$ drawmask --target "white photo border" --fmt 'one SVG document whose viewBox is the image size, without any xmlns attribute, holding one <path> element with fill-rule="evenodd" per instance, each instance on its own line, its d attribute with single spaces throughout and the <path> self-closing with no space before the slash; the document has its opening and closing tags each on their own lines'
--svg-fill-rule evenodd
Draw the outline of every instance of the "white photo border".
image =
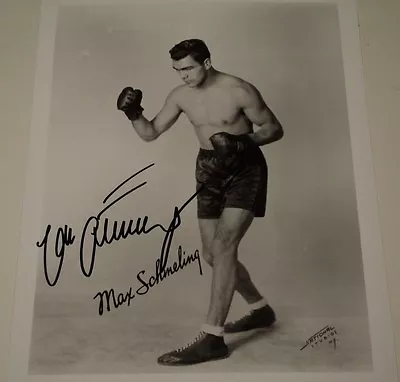
<svg viewBox="0 0 400 382">
<path fill-rule="evenodd" d="M 364 88 L 362 60 L 358 28 L 357 0 L 257 0 L 264 3 L 329 4 L 337 5 L 339 17 L 346 90 L 357 204 L 359 221 L 369 317 L 370 336 L 372 348 L 373 370 L 369 373 L 246 373 L 246 378 L 256 381 L 265 380 L 266 375 L 272 381 L 284 381 L 365 382 L 380 381 L 391 382 L 398 381 L 395 351 L 385 271 L 376 192 L 374 182 L 373 165 Z M 39 252 L 34 244 L 39 236 L 40 222 L 43 204 L 44 170 L 46 161 L 47 131 L 50 109 L 53 58 L 58 7 L 72 5 L 117 5 L 141 2 L 157 2 L 153 0 L 130 1 L 125 0 L 44 0 L 42 4 L 37 55 L 28 158 L 21 229 L 16 280 L 14 312 L 12 327 L 8 381 L 53 382 L 98 382 L 114 380 L 118 382 L 132 381 L 132 378 L 143 381 L 168 380 L 178 381 L 182 380 L 202 381 L 208 378 L 220 381 L 228 380 L 232 382 L 243 380 L 244 373 L 192 374 L 176 374 L 92 375 L 28 375 L 29 355 L 37 268 Z M 166 5 L 170 0 L 160 2 Z M 232 0 L 218 0 L 231 3 Z M 247 0 L 233 0 L 242 3 Z M 196 0 L 184 0 L 188 2 Z"/>
</svg>

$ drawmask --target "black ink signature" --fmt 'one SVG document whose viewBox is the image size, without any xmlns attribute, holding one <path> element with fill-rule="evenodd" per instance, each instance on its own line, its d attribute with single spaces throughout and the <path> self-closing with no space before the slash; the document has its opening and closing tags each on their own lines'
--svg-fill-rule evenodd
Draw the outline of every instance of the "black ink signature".
<svg viewBox="0 0 400 382">
<path fill-rule="evenodd" d="M 305 344 L 300 350 L 302 350 L 309 346 L 314 347 L 325 341 L 329 340 L 329 343 L 334 345 L 335 350 L 336 348 L 337 343 L 337 339 L 336 337 L 338 334 L 335 328 L 336 327 L 330 326 L 328 325 L 323 328 L 307 339 L 306 343 Z"/>
<path fill-rule="evenodd" d="M 175 230 L 181 225 L 181 213 L 187 206 L 197 195 L 201 191 L 201 187 L 180 207 L 174 207 L 173 216 L 167 228 L 158 223 L 148 227 L 149 223 L 149 216 L 140 217 L 135 220 L 123 221 L 121 222 L 115 221 L 111 224 L 108 218 L 103 218 L 104 213 L 121 200 L 148 183 L 145 181 L 126 192 L 108 204 L 95 216 L 90 216 L 84 225 L 80 240 L 80 266 L 82 274 L 90 278 L 94 268 L 97 249 L 133 235 L 145 235 L 156 229 L 162 230 L 166 234 L 162 243 L 160 256 L 157 260 L 157 265 L 160 274 L 166 270 L 170 248 Z M 67 224 L 63 227 L 58 227 L 55 239 L 54 254 L 59 260 L 57 270 L 53 282 L 50 278 L 47 262 L 49 237 L 52 230 L 52 226 L 48 224 L 43 240 L 36 243 L 37 247 L 43 248 L 43 258 L 44 272 L 46 281 L 49 286 L 55 286 L 59 280 L 61 274 L 66 248 L 72 245 L 75 241 L 75 236 L 72 229 Z M 155 165 L 152 163 L 137 172 L 125 180 L 111 191 L 103 201 L 105 205 L 110 197 L 118 190 L 129 181 L 146 170 Z M 85 266 L 85 261 L 87 254 L 84 248 L 88 242 L 90 247 L 89 256 L 89 270 Z"/>
<path fill-rule="evenodd" d="M 180 245 L 177 252 L 177 260 L 175 260 L 172 266 L 165 267 L 165 269 L 161 269 L 160 264 L 160 259 L 157 259 L 155 266 L 155 274 L 145 278 L 144 276 L 146 272 L 143 270 L 137 273 L 137 279 L 141 285 L 136 291 L 136 295 L 146 295 L 150 289 L 157 285 L 165 279 L 192 263 L 196 261 L 198 262 L 200 276 L 203 275 L 199 251 L 197 250 L 192 254 L 189 255 L 184 258 L 185 253 Z M 99 303 L 98 312 L 100 316 L 104 314 L 104 306 L 106 306 L 106 310 L 110 311 L 113 306 L 116 309 L 125 304 L 129 306 L 132 299 L 136 297 L 132 291 L 132 287 L 125 293 L 119 293 L 116 298 L 114 288 L 98 292 L 93 299 L 99 298 Z"/>
</svg>

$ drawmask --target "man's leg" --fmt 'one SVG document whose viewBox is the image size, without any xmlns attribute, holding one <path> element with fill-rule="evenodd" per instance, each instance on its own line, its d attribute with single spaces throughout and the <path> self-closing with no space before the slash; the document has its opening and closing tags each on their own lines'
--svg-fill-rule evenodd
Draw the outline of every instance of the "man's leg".
<svg viewBox="0 0 400 382">
<path fill-rule="evenodd" d="M 260 328 L 265 328 L 270 326 L 276 321 L 275 313 L 269 305 L 267 300 L 261 294 L 254 285 L 246 268 L 238 259 L 237 262 L 235 291 L 239 293 L 245 300 L 248 304 L 249 308 L 249 313 L 237 320 L 225 324 L 224 329 L 224 333 L 235 333 Z M 199 219 L 199 225 L 202 243 L 202 255 L 205 261 L 212 267 L 214 262 L 211 249 L 212 243 L 216 234 L 219 219 Z"/>
<path fill-rule="evenodd" d="M 256 303 L 262 300 L 263 297 L 254 285 L 246 268 L 239 260 L 237 262 L 235 289 L 244 299 L 249 304 Z M 219 219 L 199 219 L 199 226 L 202 243 L 202 256 L 208 265 L 213 266 L 213 256 L 211 250 L 212 243 L 214 239 L 216 232 Z"/>
<path fill-rule="evenodd" d="M 213 260 L 211 295 L 210 304 L 206 323 L 212 327 L 222 328 L 228 315 L 235 289 L 236 280 L 238 247 L 243 237 L 252 223 L 254 215 L 249 211 L 237 208 L 228 208 L 223 211 L 216 228 L 216 232 L 211 245 L 211 252 Z"/>
<path fill-rule="evenodd" d="M 199 334 L 191 343 L 165 354 L 158 358 L 158 363 L 164 365 L 182 365 L 193 364 L 227 357 L 230 354 L 223 338 L 223 325 L 228 314 L 235 288 L 237 263 L 237 249 L 242 238 L 249 227 L 253 219 L 253 213 L 248 211 L 236 208 L 231 208 L 223 211 L 221 217 L 219 218 L 214 237 L 211 244 L 211 252 L 213 259 L 213 269 L 211 295 L 208 315 L 206 321 L 203 325 Z"/>
<path fill-rule="evenodd" d="M 256 218 L 265 217 L 266 207 L 268 179 L 268 167 L 263 154 L 259 148 L 255 148 L 241 158 L 241 162 L 243 165 L 234 176 L 225 194 L 225 208 L 239 208 L 245 210 L 251 210 Z M 250 312 L 238 320 L 224 324 L 224 333 L 232 333 L 261 328 L 265 328 L 271 326 L 276 320 L 275 313 L 266 300 L 260 295 L 256 297 L 254 293 L 254 300 L 248 302 Z M 245 295 L 250 284 L 246 282 L 250 278 L 246 269 L 243 267 L 237 273 L 238 279 L 246 280 L 243 282 L 238 281 L 238 289 Z"/>
<path fill-rule="evenodd" d="M 224 333 L 235 333 L 260 328 L 266 328 L 273 324 L 276 320 L 275 313 L 269 305 L 267 300 L 261 294 L 254 285 L 246 268 L 240 261 L 237 261 L 235 291 L 239 293 L 248 304 L 250 312 L 239 319 L 225 324 L 224 329 Z M 203 248 L 202 253 L 204 260 L 212 267 L 214 262 L 211 247 L 213 241 L 216 233 L 219 219 L 199 219 L 200 234 Z"/>
</svg>

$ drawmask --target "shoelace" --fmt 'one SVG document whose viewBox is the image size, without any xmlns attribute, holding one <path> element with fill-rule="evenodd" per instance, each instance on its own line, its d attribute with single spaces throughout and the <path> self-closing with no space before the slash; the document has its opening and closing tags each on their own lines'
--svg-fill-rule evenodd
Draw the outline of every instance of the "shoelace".
<svg viewBox="0 0 400 382">
<path fill-rule="evenodd" d="M 203 337 L 204 337 L 206 333 L 204 332 L 200 332 L 194 339 L 185 345 L 175 350 L 178 352 L 181 352 L 186 349 L 193 345 L 195 343 Z"/>
</svg>

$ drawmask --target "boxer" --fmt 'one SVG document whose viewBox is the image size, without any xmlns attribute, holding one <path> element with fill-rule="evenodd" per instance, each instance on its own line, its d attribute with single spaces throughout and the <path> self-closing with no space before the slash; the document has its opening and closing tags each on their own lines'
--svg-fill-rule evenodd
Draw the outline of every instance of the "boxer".
<svg viewBox="0 0 400 382">
<path fill-rule="evenodd" d="M 224 340 L 224 334 L 269 327 L 276 321 L 275 312 L 254 285 L 245 267 L 238 259 L 238 246 L 255 218 L 265 217 L 266 208 L 268 175 L 268 167 L 260 147 L 280 140 L 283 136 L 283 128 L 254 85 L 240 78 L 216 69 L 212 64 L 210 51 L 204 41 L 197 39 L 180 41 L 169 51 L 173 68 L 185 83 L 174 88 L 168 95 L 162 108 L 151 121 L 143 115 L 142 99 L 143 95 L 141 90 L 130 87 L 123 89 L 117 100 L 117 108 L 123 111 L 140 138 L 147 142 L 153 141 L 173 126 L 182 113 L 186 114 L 193 126 L 199 142 L 199 150 L 196 163 L 196 180 L 198 189 L 202 186 L 197 198 L 197 212 L 204 259 L 212 268 L 211 296 L 207 317 L 194 340 L 183 347 L 173 350 L 159 357 L 158 363 L 164 365 L 189 365 L 229 357 L 229 350 Z M 249 305 L 249 313 L 236 321 L 225 323 L 236 290 Z M 255 133 L 253 125 L 260 127 Z"/>
</svg>

